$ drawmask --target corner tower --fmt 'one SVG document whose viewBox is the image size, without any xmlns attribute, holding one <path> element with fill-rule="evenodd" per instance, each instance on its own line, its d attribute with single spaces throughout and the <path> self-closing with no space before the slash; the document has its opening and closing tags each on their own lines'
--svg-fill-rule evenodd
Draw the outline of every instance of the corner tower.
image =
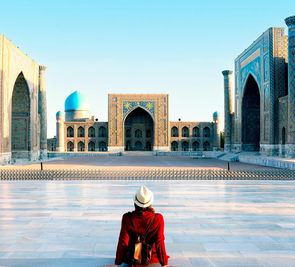
<svg viewBox="0 0 295 267">
<path fill-rule="evenodd" d="M 232 85 L 232 74 L 233 72 L 229 70 L 224 70 L 222 73 L 224 77 L 224 151 L 231 151 L 232 139 L 232 122 L 231 115 L 233 111 L 233 103 L 232 96 L 233 92 Z"/>
<path fill-rule="evenodd" d="M 288 130 L 287 141 L 286 152 L 288 157 L 295 157 L 295 16 L 292 16 L 285 19 L 286 24 L 288 27 Z"/>
</svg>

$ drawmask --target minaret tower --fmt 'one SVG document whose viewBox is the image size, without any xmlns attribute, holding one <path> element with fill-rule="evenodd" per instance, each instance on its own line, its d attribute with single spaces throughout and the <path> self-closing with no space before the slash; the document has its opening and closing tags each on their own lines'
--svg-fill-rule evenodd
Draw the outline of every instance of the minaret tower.
<svg viewBox="0 0 295 267">
<path fill-rule="evenodd" d="M 214 124 L 213 125 L 214 135 L 213 146 L 213 150 L 219 150 L 220 148 L 220 118 L 218 112 L 214 112 L 213 115 L 213 120 Z"/>
<path fill-rule="evenodd" d="M 295 158 L 295 16 L 292 16 L 285 19 L 285 21 L 288 27 L 288 136 L 286 149 L 287 157 Z"/>
<path fill-rule="evenodd" d="M 231 151 L 232 137 L 232 118 L 231 118 L 233 111 L 233 102 L 232 93 L 233 95 L 232 89 L 232 71 L 228 70 L 224 70 L 222 73 L 224 77 L 224 151 L 228 152 Z"/>
<path fill-rule="evenodd" d="M 60 111 L 59 110 L 56 114 L 56 136 L 57 140 L 56 151 L 59 152 L 64 152 L 64 119 L 65 121 L 64 114 Z"/>
<path fill-rule="evenodd" d="M 39 66 L 39 82 L 38 103 L 38 108 L 40 116 L 40 159 L 48 158 L 47 157 L 47 113 L 46 94 L 45 77 L 45 73 L 46 67 L 44 66 Z"/>
</svg>

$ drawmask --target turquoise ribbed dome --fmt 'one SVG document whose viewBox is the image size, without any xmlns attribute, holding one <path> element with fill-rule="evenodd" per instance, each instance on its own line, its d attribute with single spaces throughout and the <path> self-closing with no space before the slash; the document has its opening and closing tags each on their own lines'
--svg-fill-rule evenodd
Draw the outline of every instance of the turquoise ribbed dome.
<svg viewBox="0 0 295 267">
<path fill-rule="evenodd" d="M 68 96 L 65 102 L 65 111 L 69 111 L 82 110 L 84 111 L 89 110 L 89 107 L 85 96 L 80 93 L 81 92 L 76 91 L 74 92 Z"/>
</svg>

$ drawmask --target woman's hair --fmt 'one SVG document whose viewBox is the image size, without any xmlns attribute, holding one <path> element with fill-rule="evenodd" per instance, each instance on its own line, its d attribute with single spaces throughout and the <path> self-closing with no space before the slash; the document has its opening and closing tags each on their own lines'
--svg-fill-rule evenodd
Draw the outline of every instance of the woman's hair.
<svg viewBox="0 0 295 267">
<path fill-rule="evenodd" d="M 145 212 L 143 211 L 148 211 L 154 213 L 155 213 L 155 211 L 153 207 L 152 206 L 151 204 L 149 207 L 144 208 L 140 207 L 135 204 L 134 203 L 135 211 L 135 212 L 140 213 Z"/>
</svg>

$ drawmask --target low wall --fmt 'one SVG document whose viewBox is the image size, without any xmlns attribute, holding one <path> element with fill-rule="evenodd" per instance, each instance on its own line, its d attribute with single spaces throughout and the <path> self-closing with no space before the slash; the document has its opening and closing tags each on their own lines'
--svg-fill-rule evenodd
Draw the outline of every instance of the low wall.
<svg viewBox="0 0 295 267">
<path fill-rule="evenodd" d="M 275 157 L 277 158 L 270 157 L 256 156 L 244 155 L 240 154 L 238 157 L 240 162 L 253 164 L 265 166 L 270 167 L 285 169 L 295 170 L 295 160 L 279 159 L 281 158 Z"/>
</svg>

